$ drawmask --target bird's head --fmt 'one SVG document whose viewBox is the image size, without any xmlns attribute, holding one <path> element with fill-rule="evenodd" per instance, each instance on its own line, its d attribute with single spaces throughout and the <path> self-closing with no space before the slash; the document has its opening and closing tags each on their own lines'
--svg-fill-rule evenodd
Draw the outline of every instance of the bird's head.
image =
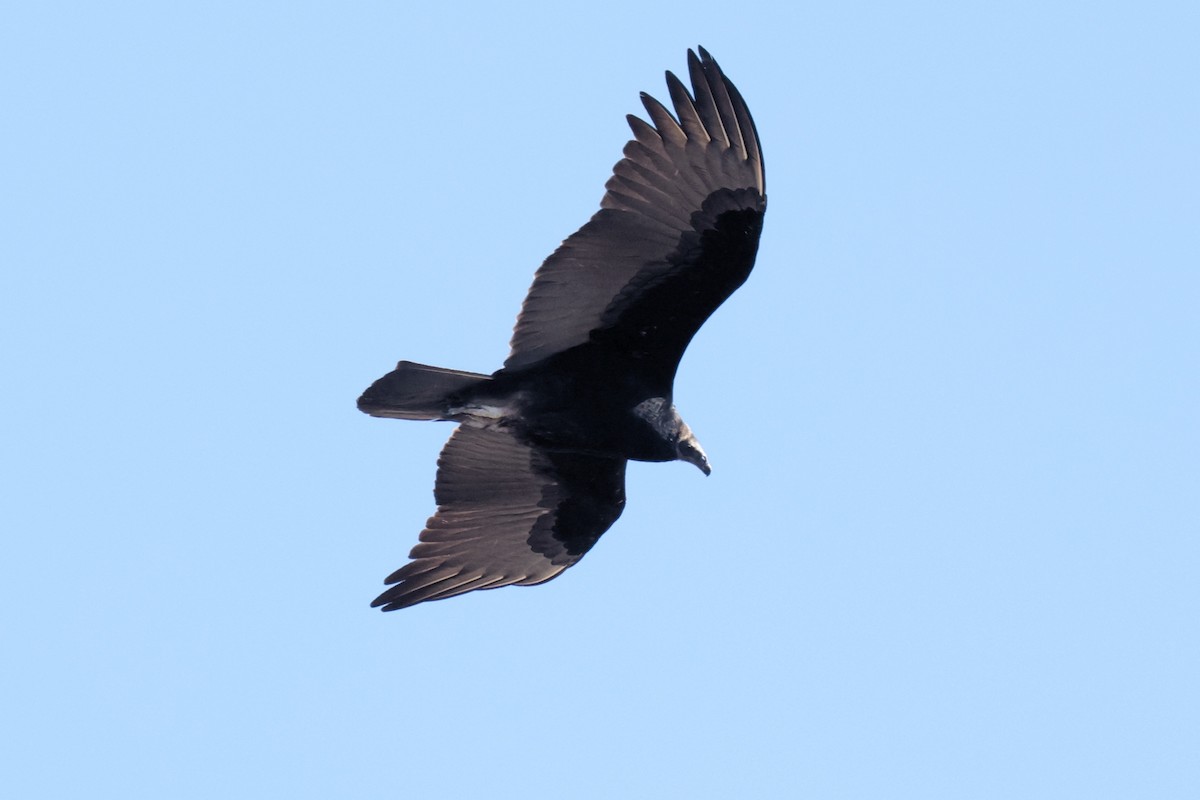
<svg viewBox="0 0 1200 800">
<path fill-rule="evenodd" d="M 689 428 L 684 423 L 676 447 L 677 459 L 693 464 L 703 472 L 706 476 L 710 475 L 712 470 L 705 452 Z"/>
<path fill-rule="evenodd" d="M 674 450 L 674 458 L 694 465 L 707 475 L 712 473 L 706 454 L 689 427 L 682 419 L 674 405 L 665 397 L 652 397 L 641 402 L 633 410 L 633 414 L 641 419 L 657 434 L 658 440 L 655 444 L 655 456 L 649 460 L 668 460 L 672 446 Z"/>
</svg>

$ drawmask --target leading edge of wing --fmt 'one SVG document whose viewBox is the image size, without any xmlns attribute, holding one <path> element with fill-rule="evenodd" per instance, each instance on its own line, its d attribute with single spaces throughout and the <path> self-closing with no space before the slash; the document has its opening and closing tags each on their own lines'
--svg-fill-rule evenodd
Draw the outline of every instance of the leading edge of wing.
<svg viewBox="0 0 1200 800">
<path fill-rule="evenodd" d="M 392 585 L 371 604 L 389 611 L 478 590 L 513 585 L 530 585 L 548 581 L 579 560 L 620 515 L 625 501 L 624 488 L 625 460 L 548 452 L 524 443 L 507 431 L 460 427 L 453 433 L 440 455 L 435 491 L 438 508 L 409 555 L 412 560 L 385 580 Z"/>
<path fill-rule="evenodd" d="M 610 305 L 631 282 L 654 283 L 656 276 L 679 270 L 682 262 L 676 257 L 685 237 L 700 234 L 711 217 L 703 212 L 715 193 L 728 194 L 721 204 L 762 213 L 765 208 L 765 180 L 760 143 L 753 121 L 743 98 L 709 54 L 701 47 L 699 56 L 688 50 L 689 73 L 695 97 L 670 71 L 665 75 L 675 114 L 644 92 L 641 97 L 651 122 L 628 116 L 634 137 L 624 148 L 624 158 L 615 165 L 598 213 L 567 240 L 539 267 L 516 323 L 506 368 L 520 368 L 587 341 L 592 331 L 601 325 Z M 732 265 L 748 273 L 749 265 Z"/>
</svg>

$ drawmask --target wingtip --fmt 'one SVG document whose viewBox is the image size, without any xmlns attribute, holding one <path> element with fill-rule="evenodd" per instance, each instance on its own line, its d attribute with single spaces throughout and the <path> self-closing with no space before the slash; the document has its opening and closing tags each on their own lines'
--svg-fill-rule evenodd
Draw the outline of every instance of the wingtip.
<svg viewBox="0 0 1200 800">
<path fill-rule="evenodd" d="M 370 603 L 370 608 L 378 608 L 383 612 L 390 612 L 405 608 L 415 604 L 410 602 L 405 602 L 405 598 L 403 594 L 397 595 L 395 591 L 396 587 L 391 587 L 382 593 Z"/>
<path fill-rule="evenodd" d="M 707 72 L 711 69 L 715 69 L 718 74 L 722 73 L 716 61 L 711 55 L 703 46 L 697 45 L 694 51 L 689 48 L 688 53 L 689 66 L 694 65 L 700 67 L 703 71 Z"/>
</svg>

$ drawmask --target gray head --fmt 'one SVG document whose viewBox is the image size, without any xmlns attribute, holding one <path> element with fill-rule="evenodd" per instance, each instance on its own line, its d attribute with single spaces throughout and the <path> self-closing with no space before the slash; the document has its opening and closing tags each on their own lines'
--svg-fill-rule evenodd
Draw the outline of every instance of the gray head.
<svg viewBox="0 0 1200 800">
<path fill-rule="evenodd" d="M 654 397 L 643 401 L 634 408 L 634 414 L 647 422 L 655 432 L 658 440 L 655 447 L 659 455 L 648 460 L 669 460 L 672 453 L 676 460 L 680 460 L 693 464 L 708 476 L 712 472 L 706 454 L 689 427 L 682 419 L 674 405 L 663 397 Z"/>
<path fill-rule="evenodd" d="M 681 422 L 680 435 L 676 445 L 677 459 L 693 464 L 707 476 L 711 474 L 711 467 L 703 449 L 686 423 Z"/>
</svg>

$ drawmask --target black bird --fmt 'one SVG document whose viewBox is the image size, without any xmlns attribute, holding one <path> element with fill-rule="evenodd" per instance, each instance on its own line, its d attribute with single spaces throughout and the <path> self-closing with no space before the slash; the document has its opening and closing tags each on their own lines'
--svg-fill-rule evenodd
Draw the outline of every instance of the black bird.
<svg viewBox="0 0 1200 800">
<path fill-rule="evenodd" d="M 682 353 L 704 320 L 747 279 L 754 263 L 766 204 L 763 163 L 755 126 L 740 94 L 702 47 L 698 57 L 689 49 L 688 64 L 694 98 L 672 72 L 665 75 L 676 116 L 647 94 L 640 95 L 652 124 L 629 115 L 633 135 L 607 184 L 600 210 L 540 266 L 518 317 L 505 365 L 490 376 L 401 361 L 395 370 L 374 383 L 358 400 L 358 409 L 377 417 L 460 422 L 439 457 L 435 493 L 438 509 L 409 555 L 412 560 L 385 579 L 391 586 L 371 604 L 389 611 L 474 590 L 543 583 L 577 562 L 623 512 L 626 461 L 687 461 L 709 475 L 708 457 L 673 405 L 673 381 Z"/>
</svg>

